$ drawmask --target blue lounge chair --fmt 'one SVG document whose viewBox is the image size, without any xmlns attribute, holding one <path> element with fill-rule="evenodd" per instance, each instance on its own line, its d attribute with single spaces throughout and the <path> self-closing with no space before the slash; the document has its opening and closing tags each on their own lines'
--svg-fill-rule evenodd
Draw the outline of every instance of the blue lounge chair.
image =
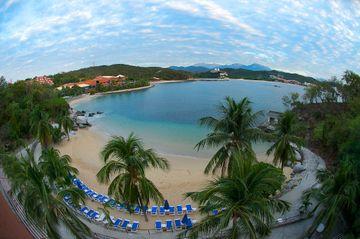
<svg viewBox="0 0 360 239">
<path fill-rule="evenodd" d="M 161 231 L 162 229 L 162 224 L 161 220 L 156 220 L 155 223 L 155 228 L 157 231 Z"/>
<path fill-rule="evenodd" d="M 173 223 L 172 220 L 166 220 L 166 230 L 168 231 L 172 231 L 173 227 Z"/>
<path fill-rule="evenodd" d="M 175 207 L 173 206 L 169 206 L 169 214 L 171 215 L 175 215 Z"/>
<path fill-rule="evenodd" d="M 137 221 L 133 221 L 133 223 L 131 229 L 132 232 L 136 232 L 138 230 L 139 226 L 139 222 Z"/>
<path fill-rule="evenodd" d="M 105 217 L 105 214 L 103 214 L 94 219 L 97 221 L 100 222 L 104 221 Z"/>
<path fill-rule="evenodd" d="M 187 213 L 191 213 L 197 209 L 193 208 L 192 208 L 191 204 L 186 204 L 186 209 Z"/>
<path fill-rule="evenodd" d="M 157 206 L 152 206 L 151 211 L 152 216 L 153 215 L 157 215 Z"/>
<path fill-rule="evenodd" d="M 94 220 L 98 215 L 99 217 L 99 213 L 96 211 L 95 211 L 90 215 L 90 219 L 93 219 Z"/>
<path fill-rule="evenodd" d="M 126 230 L 127 229 L 127 225 L 131 222 L 127 219 L 125 219 L 121 226 L 122 231 L 123 230 Z"/>
<path fill-rule="evenodd" d="M 86 211 L 90 210 L 89 209 L 89 208 L 85 206 L 79 210 L 81 211 L 79 212 L 84 213 Z"/>
<path fill-rule="evenodd" d="M 119 218 L 114 222 L 114 226 L 113 224 L 114 228 L 118 228 L 119 224 L 120 226 L 122 222 L 122 220 L 123 219 Z"/>
<path fill-rule="evenodd" d="M 218 209 L 214 209 L 212 212 L 212 213 L 215 217 L 216 214 L 217 216 L 219 212 Z"/>
<path fill-rule="evenodd" d="M 182 205 L 177 205 L 177 213 L 178 215 L 182 215 L 183 211 Z"/>
<path fill-rule="evenodd" d="M 87 213 L 86 214 L 86 215 L 89 219 L 90 217 L 95 211 L 93 209 L 89 209 L 91 210 Z"/>
<path fill-rule="evenodd" d="M 175 224 L 175 229 L 178 230 L 182 229 L 182 224 L 180 218 L 178 218 L 174 220 Z"/>
<path fill-rule="evenodd" d="M 187 221 L 186 226 L 187 229 L 192 228 L 193 225 L 192 220 L 190 217 Z"/>
<path fill-rule="evenodd" d="M 164 216 L 165 214 L 165 210 L 164 206 L 160 206 L 159 208 L 159 212 L 160 216 Z"/>
<path fill-rule="evenodd" d="M 134 209 L 134 214 L 140 214 L 140 207 L 138 206 L 137 205 Z"/>
</svg>

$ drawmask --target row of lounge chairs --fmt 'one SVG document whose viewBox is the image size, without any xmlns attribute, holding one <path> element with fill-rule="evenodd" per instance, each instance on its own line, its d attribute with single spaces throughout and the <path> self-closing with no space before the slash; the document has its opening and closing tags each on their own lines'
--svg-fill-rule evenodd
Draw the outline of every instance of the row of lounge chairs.
<svg viewBox="0 0 360 239">
<path fill-rule="evenodd" d="M 64 199 L 65 203 L 72 207 L 80 213 L 90 220 L 102 223 L 105 225 L 109 225 L 110 223 L 106 217 L 107 216 L 103 213 L 100 214 L 99 212 L 93 209 L 88 206 L 85 206 L 81 205 L 80 207 L 72 204 L 71 199 L 69 196 L 65 196 Z M 138 231 L 140 225 L 139 221 L 134 220 L 131 224 L 129 219 L 116 218 L 116 219 L 112 216 L 110 216 L 111 223 L 115 230 L 116 229 L 120 229 L 127 232 L 134 232 Z"/>
<path fill-rule="evenodd" d="M 145 210 L 148 214 L 155 215 L 165 216 L 163 215 L 182 215 L 185 211 L 185 213 L 190 214 L 197 210 L 190 205 L 192 204 L 186 204 L 184 207 L 180 204 L 175 207 L 170 205 L 167 209 L 165 206 L 153 206 L 149 209 L 145 208 L 144 210 L 139 207 L 141 206 L 134 206 L 134 214 L 143 214 Z M 118 203 L 117 204 L 116 200 L 106 195 L 100 194 L 94 191 L 87 187 L 87 185 L 83 183 L 80 179 L 74 177 L 72 180 L 74 185 L 85 192 L 86 195 L 91 199 L 97 201 L 102 204 L 107 204 L 114 208 L 120 211 L 125 210 L 123 211 L 128 212 L 128 210 L 124 204 Z"/>
<path fill-rule="evenodd" d="M 173 231 L 174 229 L 177 230 L 187 229 L 192 227 L 195 222 L 196 224 L 196 220 L 194 220 L 189 217 L 188 218 L 186 222 L 187 223 L 183 223 L 180 218 L 175 219 L 174 221 L 169 219 L 165 221 L 165 224 L 163 224 L 161 220 L 156 220 L 155 223 L 155 230 L 160 231 Z"/>
</svg>

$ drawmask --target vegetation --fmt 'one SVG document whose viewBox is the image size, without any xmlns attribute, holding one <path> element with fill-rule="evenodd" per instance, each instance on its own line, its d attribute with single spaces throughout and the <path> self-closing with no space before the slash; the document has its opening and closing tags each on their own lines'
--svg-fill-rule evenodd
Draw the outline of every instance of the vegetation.
<svg viewBox="0 0 360 239">
<path fill-rule="evenodd" d="M 274 197 L 275 193 L 280 190 L 285 178 L 280 170 L 269 164 L 265 163 L 258 163 L 250 159 L 244 159 L 241 154 L 233 154 L 233 165 L 235 173 L 228 177 L 218 178 L 209 183 L 205 188 L 198 192 L 187 193 L 188 198 L 189 197 L 200 205 L 200 212 L 206 216 L 190 229 L 181 234 L 180 237 L 193 238 L 198 238 L 199 234 L 211 235 L 215 238 L 222 230 L 226 231 L 226 238 L 238 238 L 241 236 L 246 236 L 250 238 L 258 238 L 269 234 L 271 230 L 271 226 L 274 220 L 274 213 L 284 213 L 289 207 L 288 203 Z M 212 210 L 219 210 L 219 215 L 212 215 Z"/>
<path fill-rule="evenodd" d="M 306 90 L 303 100 L 296 103 L 293 110 L 299 117 L 307 130 L 300 132 L 300 136 L 307 139 L 307 145 L 322 156 L 326 160 L 328 168 L 327 172 L 319 172 L 318 178 L 320 183 L 319 187 L 311 190 L 304 195 L 304 205 L 308 206 L 312 203 L 315 207 L 311 208 L 311 212 L 317 215 L 313 225 L 308 232 L 310 236 L 321 222 L 325 225 L 325 232 L 326 236 L 330 235 L 335 226 L 340 222 L 340 218 L 345 219 L 347 230 L 346 234 L 351 238 L 357 238 L 360 236 L 359 223 L 360 208 L 358 204 L 360 197 L 359 183 L 360 179 L 360 162 L 359 164 L 360 153 L 360 76 L 353 72 L 347 71 L 340 80 L 334 79 L 317 85 L 309 86 Z"/>
<path fill-rule="evenodd" d="M 50 123 L 54 122 L 58 122 L 58 119 L 67 115 L 69 107 L 66 101 L 60 97 L 57 91 L 50 87 L 33 82 L 25 81 L 19 81 L 12 84 L 7 84 L 4 78 L 0 76 L 0 109 L 0 149 L 5 150 L 12 150 L 29 140 L 35 137 L 39 138 L 46 147 L 51 141 L 53 131 Z"/>
<path fill-rule="evenodd" d="M 256 122 L 261 112 L 253 113 L 252 109 L 250 105 L 251 103 L 247 98 L 243 98 L 240 102 L 236 102 L 233 98 L 227 97 L 224 104 L 219 107 L 220 118 L 215 118 L 210 116 L 200 119 L 200 124 L 208 127 L 213 130 L 202 140 L 195 146 L 198 150 L 206 147 L 219 148 L 207 165 L 204 172 L 207 174 L 211 172 L 214 174 L 216 171 L 221 170 L 221 176 L 231 175 L 233 154 L 235 152 L 240 153 L 239 157 L 246 159 L 251 159 L 255 160 L 256 156 L 252 148 L 252 143 L 264 138 L 264 133 L 259 129 L 255 127 Z"/>
<path fill-rule="evenodd" d="M 44 150 L 39 160 L 35 159 L 33 150 L 28 149 L 26 156 L 22 156 L 18 158 L 5 155 L 0 161 L 6 175 L 11 183 L 11 188 L 12 192 L 18 199 L 23 206 L 27 217 L 33 220 L 41 227 L 45 230 L 49 238 L 61 238 L 59 230 L 60 225 L 67 227 L 72 234 L 77 238 L 85 238 L 91 235 L 89 228 L 79 220 L 72 210 L 64 203 L 63 199 L 65 195 L 71 196 L 72 201 L 78 203 L 83 200 L 85 196 L 83 192 L 72 185 L 69 179 L 69 172 L 76 173 L 77 171 L 69 165 L 70 161 L 70 156 L 60 156 L 58 152 L 54 149 Z"/>
<path fill-rule="evenodd" d="M 275 80 L 271 77 L 274 76 L 280 76 L 288 80 L 295 80 L 302 83 L 308 82 L 309 83 L 317 84 L 318 82 L 317 80 L 311 77 L 308 77 L 297 74 L 273 70 L 271 71 L 254 71 L 242 69 L 223 69 L 221 70 L 227 72 L 229 78 L 241 79 L 260 80 L 264 80 L 273 81 Z M 206 71 L 208 72 L 195 73 L 193 76 L 196 78 L 218 78 L 218 73 L 213 73 L 210 71 Z"/>
<path fill-rule="evenodd" d="M 92 79 L 100 75 L 117 75 L 121 74 L 126 76 L 130 80 L 139 80 L 152 81 L 154 76 L 163 80 L 182 80 L 187 79 L 191 77 L 191 73 L 180 71 L 175 71 L 170 69 L 158 67 L 143 67 L 120 64 L 114 65 L 107 65 L 90 67 L 68 72 L 61 73 L 50 76 L 53 79 L 56 86 L 71 82 L 76 82 L 84 80 Z"/>
<path fill-rule="evenodd" d="M 280 164 L 282 169 L 288 164 L 292 164 L 296 161 L 295 155 L 295 151 L 301 144 L 301 139 L 294 134 L 296 134 L 295 130 L 296 124 L 297 119 L 295 114 L 290 111 L 286 111 L 288 112 L 283 113 L 276 127 L 276 130 L 274 136 L 275 141 L 273 145 L 267 150 L 267 156 L 274 152 L 274 165 Z"/>
<path fill-rule="evenodd" d="M 97 174 L 98 181 L 101 183 L 110 183 L 108 190 L 108 194 L 113 196 L 116 200 L 124 202 L 130 211 L 134 208 L 131 206 L 138 205 L 144 210 L 148 207 L 150 200 L 160 203 L 163 201 L 163 196 L 153 183 L 146 176 L 146 170 L 150 168 L 159 168 L 164 170 L 169 168 L 168 162 L 164 159 L 158 157 L 152 149 L 145 149 L 140 139 L 139 139 L 132 134 L 130 134 L 128 138 L 119 137 L 115 137 L 107 143 L 101 153 L 104 165 Z M 144 213 L 145 219 L 148 220 L 146 213 Z"/>
</svg>

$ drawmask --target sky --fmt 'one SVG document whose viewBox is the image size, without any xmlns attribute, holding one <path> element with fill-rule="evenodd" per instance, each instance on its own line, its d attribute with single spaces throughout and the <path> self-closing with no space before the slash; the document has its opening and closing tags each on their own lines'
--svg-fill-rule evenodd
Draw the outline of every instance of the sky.
<svg viewBox="0 0 360 239">
<path fill-rule="evenodd" d="M 360 73 L 360 1 L 345 0 L 341 1 L 329 0 L 235 0 L 212 1 L 208 0 L 118 0 L 64 0 L 60 1 L 42 0 L 0 0 L 0 74 L 13 81 L 38 75 L 51 74 L 96 65 L 114 64 L 118 63 L 145 66 L 154 66 L 189 65 L 201 62 L 227 64 L 235 63 L 250 64 L 255 62 L 276 69 L 322 78 L 341 75 L 347 69 Z"/>
</svg>

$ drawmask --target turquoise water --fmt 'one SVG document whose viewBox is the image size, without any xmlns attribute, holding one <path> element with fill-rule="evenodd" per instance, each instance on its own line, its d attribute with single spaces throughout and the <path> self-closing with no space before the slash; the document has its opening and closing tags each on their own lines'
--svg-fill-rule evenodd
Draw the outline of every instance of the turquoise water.
<svg viewBox="0 0 360 239">
<path fill-rule="evenodd" d="M 101 111 L 105 113 L 90 120 L 97 130 L 109 135 L 121 135 L 126 136 L 132 132 L 141 137 L 146 145 L 155 149 L 161 153 L 181 155 L 196 157 L 207 157 L 213 153 L 210 149 L 198 152 L 194 150 L 195 144 L 207 134 L 207 129 L 198 125 L 199 118 L 210 115 L 215 116 L 217 107 L 226 96 L 230 96 L 236 99 L 240 99 L 246 96 L 253 102 L 252 106 L 255 111 L 262 111 L 266 112 L 270 110 L 285 111 L 281 98 L 291 92 L 303 93 L 303 87 L 272 82 L 266 82 L 239 80 L 232 80 L 228 81 L 195 81 L 179 83 L 160 84 L 145 90 L 126 93 L 105 95 L 76 105 L 75 109 L 93 112 Z M 255 145 L 255 150 L 259 153 L 264 152 L 267 145 L 263 143 Z"/>
</svg>

